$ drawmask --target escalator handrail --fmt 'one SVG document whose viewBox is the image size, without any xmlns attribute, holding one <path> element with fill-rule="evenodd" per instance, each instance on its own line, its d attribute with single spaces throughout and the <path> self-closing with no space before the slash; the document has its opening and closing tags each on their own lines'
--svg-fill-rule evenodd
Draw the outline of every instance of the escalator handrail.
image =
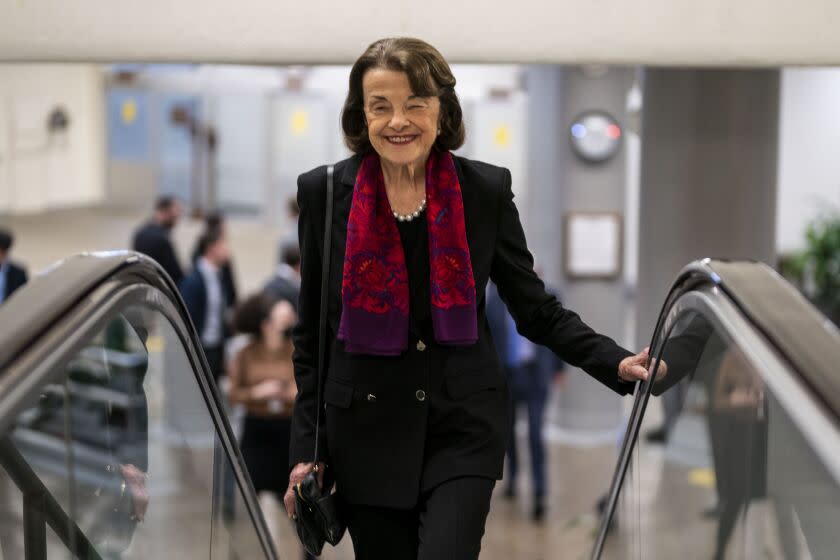
<svg viewBox="0 0 840 560">
<path fill-rule="evenodd" d="M 797 374 L 813 395 L 835 418 L 840 419 L 840 374 L 837 369 L 840 359 L 840 329 L 824 316 L 797 290 L 768 265 L 760 262 L 730 261 L 706 259 L 689 264 L 682 272 L 675 283 L 666 303 L 673 304 L 681 295 L 702 285 L 712 284 L 723 292 Z M 667 316 L 671 306 L 664 307 L 661 316 Z"/>
<path fill-rule="evenodd" d="M 192 359 L 194 372 L 201 376 L 200 384 L 205 391 L 204 397 L 225 455 L 229 458 L 236 480 L 242 484 L 246 504 L 267 557 L 273 559 L 277 557 L 266 523 L 260 512 L 257 500 L 233 431 L 224 412 L 223 401 L 209 368 L 195 327 L 175 283 L 157 263 L 148 257 L 132 251 L 113 251 L 80 254 L 63 260 L 51 266 L 14 294 L 0 309 L 0 388 L 7 390 L 0 392 L 0 426 L 8 426 L 14 418 L 8 418 L 11 408 L 2 404 L 4 398 L 13 393 L 9 388 L 24 387 L 27 395 L 14 391 L 18 399 L 28 399 L 37 395 L 40 387 L 30 387 L 27 382 L 25 369 L 13 367 L 55 325 L 70 316 L 91 298 L 97 296 L 106 285 L 113 285 L 116 290 L 140 285 L 156 289 L 174 308 L 182 327 L 176 327 Z"/>
<path fill-rule="evenodd" d="M 121 269 L 136 262 L 138 272 L 147 276 L 149 282 L 157 286 L 174 288 L 177 294 L 177 286 L 163 273 L 164 277 L 156 278 L 150 260 L 136 253 L 115 252 L 111 253 L 87 253 L 68 258 L 53 264 L 12 295 L 0 308 L 0 377 L 9 365 L 41 337 L 53 324 Z"/>
<path fill-rule="evenodd" d="M 717 289 L 738 311 L 750 326 L 755 329 L 801 382 L 815 402 L 820 403 L 836 425 L 840 426 L 840 375 L 836 371 L 836 364 L 840 363 L 840 329 L 816 310 L 808 300 L 768 265 L 755 261 L 734 261 L 703 259 L 691 263 L 682 270 L 669 291 L 657 320 L 650 345 L 652 358 L 657 358 L 653 352 L 662 336 L 666 336 L 665 323 L 678 301 L 689 292 L 712 288 Z M 599 558 L 618 503 L 618 493 L 626 477 L 630 453 L 639 434 L 629 422 L 608 496 L 607 507 L 602 515 L 600 528 L 593 547 L 592 558 Z M 652 382 L 638 382 L 631 419 L 637 416 L 634 424 L 639 424 L 643 418 Z"/>
</svg>

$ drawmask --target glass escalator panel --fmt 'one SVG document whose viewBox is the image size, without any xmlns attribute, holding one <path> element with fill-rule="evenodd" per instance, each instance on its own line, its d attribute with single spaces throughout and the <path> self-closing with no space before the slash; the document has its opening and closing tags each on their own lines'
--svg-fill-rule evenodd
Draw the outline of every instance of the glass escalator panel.
<svg viewBox="0 0 840 560">
<path fill-rule="evenodd" d="M 664 418 L 645 412 L 647 395 L 640 395 L 642 403 L 629 432 L 635 442 L 601 556 L 608 559 L 682 560 L 731 559 L 818 559 L 838 557 L 833 541 L 840 524 L 840 487 L 834 461 L 826 455 L 826 437 L 836 432 L 818 402 L 808 396 L 792 368 L 729 300 L 715 288 L 689 293 L 674 305 L 652 350 L 651 370 L 658 368 L 650 383 L 639 387 L 662 401 Z M 662 425 L 669 427 L 664 442 L 650 441 L 646 436 Z"/>
<path fill-rule="evenodd" d="M 212 551 L 211 558 L 234 559 L 247 559 L 264 557 L 262 545 L 256 533 L 253 529 L 253 523 L 248 515 L 243 492 L 234 491 L 234 470 L 230 458 L 217 454 L 220 459 L 219 467 L 216 472 L 216 484 L 221 490 L 222 497 L 214 514 L 213 523 L 213 536 L 211 544 Z"/>
<path fill-rule="evenodd" d="M 262 518 L 253 512 L 252 488 L 225 451 L 218 420 L 211 415 L 209 381 L 195 372 L 196 357 L 188 352 L 182 333 L 171 320 L 172 305 L 150 286 L 135 286 L 133 292 L 84 328 L 70 334 L 72 349 L 46 377 L 50 380 L 17 414 L 2 435 L 0 452 L 0 560 L 33 557 L 25 552 L 25 520 L 24 495 L 28 490 L 5 469 L 9 465 L 24 472 L 44 487 L 67 518 L 66 528 L 51 522 L 46 545 L 49 558 L 72 558 L 78 556 L 53 530 L 72 536 L 76 526 L 96 552 L 88 557 L 132 559 L 165 558 L 272 558 L 273 553 L 257 531 Z"/>
</svg>

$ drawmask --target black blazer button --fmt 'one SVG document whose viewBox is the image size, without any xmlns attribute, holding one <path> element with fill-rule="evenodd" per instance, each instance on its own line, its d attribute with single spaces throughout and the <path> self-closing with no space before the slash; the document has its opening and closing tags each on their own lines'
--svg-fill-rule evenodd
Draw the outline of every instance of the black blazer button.
<svg viewBox="0 0 840 560">
<path fill-rule="evenodd" d="M 367 400 L 370 402 L 375 402 L 377 399 L 376 395 L 372 394 L 368 394 L 367 396 Z"/>
<path fill-rule="evenodd" d="M 425 344 L 422 340 L 419 340 L 416 346 L 417 350 L 421 352 L 425 351 L 426 347 L 427 348 Z"/>
<path fill-rule="evenodd" d="M 416 395 L 417 400 L 421 402 L 425 401 L 426 397 L 426 395 L 425 391 L 421 390 L 417 390 L 415 395 Z"/>
</svg>

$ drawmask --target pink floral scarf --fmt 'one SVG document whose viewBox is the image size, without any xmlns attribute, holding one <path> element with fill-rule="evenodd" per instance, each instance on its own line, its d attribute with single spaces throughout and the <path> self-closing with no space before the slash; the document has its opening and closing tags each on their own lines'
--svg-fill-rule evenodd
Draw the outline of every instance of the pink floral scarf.
<svg viewBox="0 0 840 560">
<path fill-rule="evenodd" d="M 401 239 L 386 193 L 384 179 L 378 155 L 372 152 L 362 160 L 356 179 L 348 224 L 342 288 L 342 314 L 338 334 L 348 352 L 390 356 L 402 354 L 408 346 L 409 318 L 409 281 Z M 466 234 L 462 192 L 451 153 L 432 151 L 426 169 L 427 220 L 429 240 L 431 280 L 431 315 L 436 341 L 441 344 L 457 346 L 474 344 L 477 339 L 476 291 Z"/>
</svg>

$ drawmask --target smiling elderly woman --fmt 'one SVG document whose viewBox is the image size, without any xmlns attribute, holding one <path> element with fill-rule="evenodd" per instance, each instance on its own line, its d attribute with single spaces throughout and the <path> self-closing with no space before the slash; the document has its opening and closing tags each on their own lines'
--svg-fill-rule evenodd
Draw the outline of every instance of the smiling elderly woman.
<svg viewBox="0 0 840 560">
<path fill-rule="evenodd" d="M 399 38 L 379 40 L 367 49 L 352 67 L 342 122 L 346 143 L 356 155 L 336 164 L 330 271 L 326 298 L 329 348 L 324 389 L 325 410 L 319 451 L 344 506 L 343 512 L 358 560 L 477 559 L 494 484 L 501 476 L 509 425 L 509 394 L 486 321 L 484 294 L 488 280 L 494 280 L 522 335 L 547 347 L 621 395 L 632 391 L 632 381 L 646 377 L 646 352 L 635 355 L 595 332 L 545 290 L 533 267 L 511 189 L 509 170 L 451 155 L 464 142 L 465 132 L 453 74 L 438 50 L 420 40 Z M 295 335 L 295 370 L 299 391 L 293 419 L 291 454 L 293 470 L 285 507 L 294 515 L 294 485 L 313 469 L 313 445 L 317 411 L 316 392 L 320 281 L 326 210 L 326 167 L 320 167 L 298 178 L 302 264 L 300 319 Z"/>
</svg>

